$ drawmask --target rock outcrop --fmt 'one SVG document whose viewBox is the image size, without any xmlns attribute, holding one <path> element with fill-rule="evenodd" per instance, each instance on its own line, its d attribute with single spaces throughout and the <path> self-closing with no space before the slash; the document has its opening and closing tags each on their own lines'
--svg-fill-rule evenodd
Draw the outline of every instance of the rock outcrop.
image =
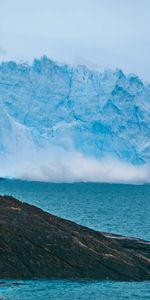
<svg viewBox="0 0 150 300">
<path fill-rule="evenodd" d="M 131 281 L 150 280 L 150 242 L 134 238 L 129 238 L 121 236 L 98 232 L 75 223 L 50 214 L 34 206 L 21 202 L 10 196 L 0 196 L 0 279 L 28 279 L 45 278 L 49 279 L 53 278 L 82 279 L 104 279 L 122 281 Z"/>
</svg>

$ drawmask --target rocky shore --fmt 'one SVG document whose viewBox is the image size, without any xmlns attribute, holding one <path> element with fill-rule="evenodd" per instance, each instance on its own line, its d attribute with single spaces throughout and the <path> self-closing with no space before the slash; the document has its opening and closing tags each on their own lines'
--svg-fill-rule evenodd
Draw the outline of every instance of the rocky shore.
<svg viewBox="0 0 150 300">
<path fill-rule="evenodd" d="M 47 213 L 36 207 L 22 202 L 10 196 L 0 196 L 0 278 L 3 279 L 80 279 L 91 279 L 125 281 L 135 281 L 150 280 L 150 242 L 134 238 L 129 238 L 122 236 L 99 232 Z"/>
</svg>

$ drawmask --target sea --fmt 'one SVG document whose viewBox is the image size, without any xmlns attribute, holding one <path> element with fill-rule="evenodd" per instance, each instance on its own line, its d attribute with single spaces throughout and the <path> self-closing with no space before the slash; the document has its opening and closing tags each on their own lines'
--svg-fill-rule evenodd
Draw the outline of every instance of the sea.
<svg viewBox="0 0 150 300">
<path fill-rule="evenodd" d="M 115 233 L 133 237 L 137 237 L 150 241 L 150 185 L 105 184 L 99 183 L 54 183 L 36 182 L 16 180 L 6 180 L 0 180 L 0 195 L 11 195 L 21 200 L 39 207 L 48 212 L 100 231 Z M 29 280 L 24 281 L 8 280 L 0 280 L 0 300 L 110 300 L 123 300 L 127 299 L 136 300 L 140 299 L 143 300 L 150 299 L 150 282 L 120 282 L 85 280 Z"/>
</svg>

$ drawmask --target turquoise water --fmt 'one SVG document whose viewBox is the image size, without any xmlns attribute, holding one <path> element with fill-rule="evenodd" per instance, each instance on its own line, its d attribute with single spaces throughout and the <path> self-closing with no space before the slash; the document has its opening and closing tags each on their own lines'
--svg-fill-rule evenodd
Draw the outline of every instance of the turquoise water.
<svg viewBox="0 0 150 300">
<path fill-rule="evenodd" d="M 29 203 L 36 205 L 49 212 L 101 231 L 105 231 L 143 238 L 150 241 L 149 226 L 150 228 L 150 185 L 127 185 L 87 183 L 65 184 L 59 184 L 32 182 L 28 182 L 9 180 L 0 180 L 0 194 L 9 194 Z M 150 282 L 132 283 L 124 283 L 89 281 L 45 281 L 24 281 L 18 282 L 10 281 L 0 282 L 0 298 L 4 299 L 23 300 L 29 299 L 32 300 L 40 299 L 49 300 L 60 300 L 83 299 L 96 300 L 100 299 L 104 300 L 113 299 L 121 300 L 128 299 L 150 299 Z"/>
<path fill-rule="evenodd" d="M 21 282 L 19 286 L 16 282 L 7 282 L 7 285 L 1 286 L 0 291 L 0 297 L 4 297 L 1 299 L 14 300 L 110 300 L 128 300 L 126 299 L 135 300 L 150 300 L 150 285 L 148 282 L 140 283 L 128 283 L 102 282 L 70 281 L 27 281 L 25 282 Z"/>
</svg>

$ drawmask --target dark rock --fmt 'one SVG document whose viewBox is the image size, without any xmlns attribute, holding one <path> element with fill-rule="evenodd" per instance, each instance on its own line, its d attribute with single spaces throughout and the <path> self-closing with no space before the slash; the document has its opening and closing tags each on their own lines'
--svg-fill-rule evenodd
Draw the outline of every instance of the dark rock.
<svg viewBox="0 0 150 300">
<path fill-rule="evenodd" d="M 150 243 L 136 238 L 128 238 L 121 236 L 98 232 L 82 226 L 70 221 L 62 219 L 53 215 L 47 213 L 36 207 L 19 201 L 12 197 L 6 196 L 0 196 L 0 279 L 25 279 L 46 278 L 95 279 L 105 279 L 123 281 L 121 280 L 129 281 L 133 280 L 137 281 L 144 280 L 150 280 Z"/>
</svg>

